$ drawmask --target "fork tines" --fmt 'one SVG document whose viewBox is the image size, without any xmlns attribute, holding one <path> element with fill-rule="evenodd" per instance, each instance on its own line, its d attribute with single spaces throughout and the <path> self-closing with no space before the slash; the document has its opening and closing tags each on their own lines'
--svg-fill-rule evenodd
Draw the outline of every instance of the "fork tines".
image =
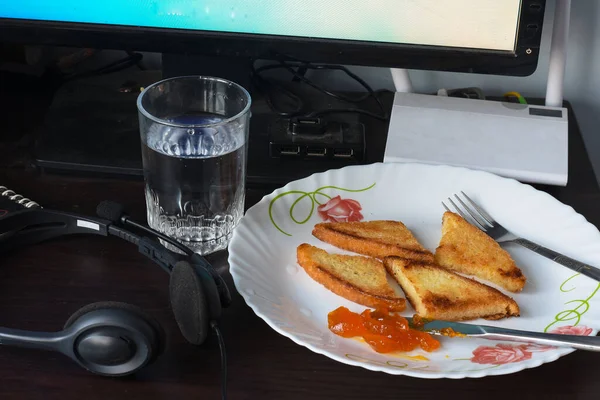
<svg viewBox="0 0 600 400">
<path fill-rule="evenodd" d="M 449 202 L 455 210 L 455 212 L 462 216 L 463 218 L 484 231 L 494 226 L 495 220 L 488 214 L 461 190 L 462 196 L 466 199 L 470 206 L 465 203 L 456 193 L 454 197 L 462 207 L 460 207 L 455 203 L 451 197 L 447 197 Z M 453 212 L 443 201 L 442 204 L 447 211 Z M 468 214 L 468 215 L 463 212 L 464 209 Z"/>
</svg>

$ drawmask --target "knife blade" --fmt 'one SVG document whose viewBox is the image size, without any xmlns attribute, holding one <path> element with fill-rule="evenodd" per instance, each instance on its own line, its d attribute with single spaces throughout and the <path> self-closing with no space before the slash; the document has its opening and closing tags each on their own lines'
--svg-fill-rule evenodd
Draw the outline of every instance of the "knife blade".
<svg viewBox="0 0 600 400">
<path fill-rule="evenodd" d="M 436 335 L 452 336 L 444 333 L 442 329 L 451 328 L 454 332 L 467 336 L 465 337 L 479 338 L 491 340 L 510 341 L 528 343 L 548 346 L 563 347 L 569 347 L 582 350 L 593 351 L 600 351 L 600 337 L 594 336 L 585 336 L 554 334 L 539 332 L 517 330 L 491 326 L 436 320 L 428 320 L 424 319 L 422 326 L 414 327 L 413 318 L 409 317 L 407 319 L 413 328 L 421 330 Z"/>
<path fill-rule="evenodd" d="M 409 317 L 407 319 L 412 328 L 425 331 L 432 334 L 442 334 L 440 330 L 448 328 L 452 329 L 454 332 L 470 336 L 483 334 L 487 333 L 486 328 L 493 328 L 486 326 L 463 323 L 438 320 L 434 320 L 422 319 L 422 326 L 414 323 L 413 318 Z"/>
</svg>

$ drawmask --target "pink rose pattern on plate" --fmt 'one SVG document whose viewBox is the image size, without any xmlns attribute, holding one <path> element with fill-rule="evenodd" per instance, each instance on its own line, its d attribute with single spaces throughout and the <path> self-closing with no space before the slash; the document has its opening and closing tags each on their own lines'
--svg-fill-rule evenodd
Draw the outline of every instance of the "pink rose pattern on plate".
<svg viewBox="0 0 600 400">
<path fill-rule="evenodd" d="M 495 346 L 480 346 L 475 350 L 473 352 L 473 358 L 470 360 L 474 363 L 483 364 L 492 364 L 497 365 L 517 362 L 530 359 L 532 355 L 532 353 L 526 350 L 527 345 L 522 345 L 516 346 L 503 344 L 499 344 Z"/>
<path fill-rule="evenodd" d="M 289 207 L 287 214 L 295 224 L 301 225 L 309 222 L 315 210 L 320 218 L 325 221 L 336 222 L 354 222 L 363 220 L 362 207 L 360 203 L 353 199 L 344 199 L 339 195 L 332 197 L 325 191 L 334 190 L 355 193 L 359 193 L 367 191 L 375 187 L 376 182 L 367 187 L 356 189 L 346 188 L 329 185 L 320 187 L 315 190 L 310 192 L 298 190 L 290 190 L 279 194 L 271 200 L 268 209 L 270 221 L 278 231 L 287 236 L 293 235 L 287 232 L 277 223 L 273 206 L 280 199 L 290 195 L 294 195 L 295 199 Z M 308 213 L 296 218 L 295 211 L 296 207 L 301 203 L 310 206 Z M 326 203 L 322 203 L 323 199 Z"/>
<path fill-rule="evenodd" d="M 362 209 L 360 203 L 355 200 L 349 199 L 342 199 L 339 195 L 332 198 L 326 203 L 319 206 L 317 210 L 320 216 L 324 221 L 337 222 L 354 222 L 363 220 L 363 216 L 360 212 Z"/>
<path fill-rule="evenodd" d="M 581 326 L 567 326 L 559 327 L 551 331 L 550 333 L 559 334 L 574 335 L 587 336 L 591 334 L 592 332 L 592 328 L 580 325 Z"/>
<path fill-rule="evenodd" d="M 554 349 L 556 347 L 531 344 L 516 345 L 504 344 L 498 344 L 495 346 L 480 346 L 473 351 L 473 356 L 470 360 L 474 363 L 499 365 L 518 362 L 530 359 L 535 352 L 542 352 Z M 592 329 L 585 326 L 563 326 L 553 330 L 548 333 L 587 336 L 592 333 Z"/>
</svg>

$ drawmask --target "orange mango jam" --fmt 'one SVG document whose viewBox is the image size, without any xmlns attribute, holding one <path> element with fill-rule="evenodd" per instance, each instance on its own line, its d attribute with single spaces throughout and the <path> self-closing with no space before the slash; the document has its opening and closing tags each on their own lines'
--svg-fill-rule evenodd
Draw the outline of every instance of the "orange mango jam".
<svg viewBox="0 0 600 400">
<path fill-rule="evenodd" d="M 328 327 L 335 334 L 345 338 L 362 337 L 377 353 L 388 353 L 400 351 L 411 351 L 419 347 L 428 352 L 434 351 L 440 347 L 440 343 L 428 333 L 416 330 L 410 328 L 407 320 L 399 315 L 393 314 L 386 310 L 366 310 L 360 314 L 352 312 L 344 306 L 328 313 Z"/>
<path fill-rule="evenodd" d="M 466 335 L 455 331 L 452 328 L 448 327 L 446 328 L 442 328 L 440 331 L 441 334 L 448 337 L 466 337 Z"/>
</svg>

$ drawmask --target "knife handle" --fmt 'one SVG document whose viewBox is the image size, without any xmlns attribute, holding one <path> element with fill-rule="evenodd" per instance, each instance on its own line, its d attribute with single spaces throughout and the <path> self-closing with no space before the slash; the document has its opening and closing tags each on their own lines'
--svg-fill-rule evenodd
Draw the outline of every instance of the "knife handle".
<svg viewBox="0 0 600 400">
<path fill-rule="evenodd" d="M 582 350 L 593 351 L 600 351 L 600 337 L 594 336 L 584 336 L 572 335 L 552 334 L 536 332 L 531 332 L 516 330 L 486 326 L 483 334 L 470 335 L 468 336 L 494 340 L 513 341 L 530 343 L 534 344 L 561 347 L 569 347 Z"/>
<path fill-rule="evenodd" d="M 511 241 L 529 249 L 566 267 L 588 277 L 600 282 L 600 269 L 576 260 L 555 251 L 522 238 L 519 238 Z"/>
</svg>

